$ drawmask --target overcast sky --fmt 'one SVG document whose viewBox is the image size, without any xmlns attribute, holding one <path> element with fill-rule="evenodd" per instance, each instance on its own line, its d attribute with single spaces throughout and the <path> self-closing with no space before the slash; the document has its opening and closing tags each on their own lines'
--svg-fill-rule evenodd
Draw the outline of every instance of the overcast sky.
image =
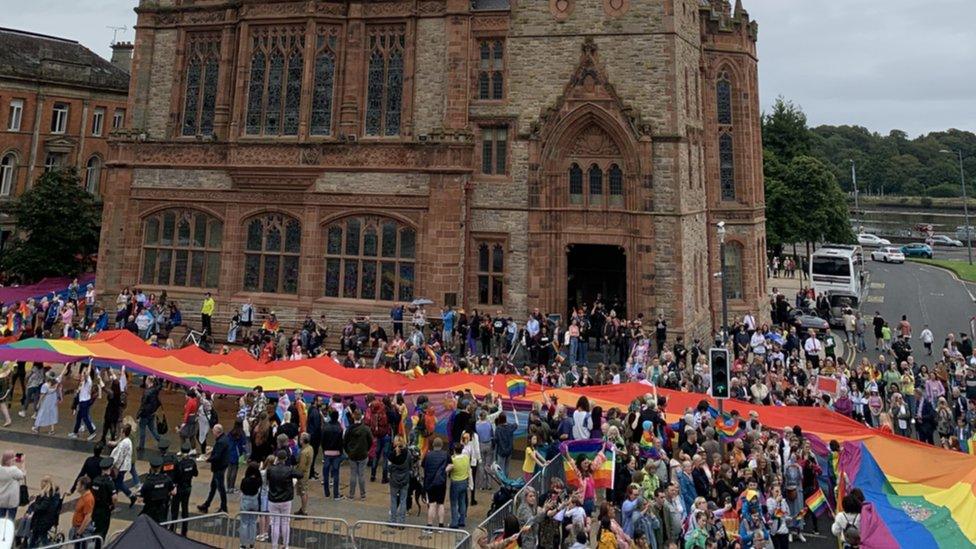
<svg viewBox="0 0 976 549">
<path fill-rule="evenodd" d="M 745 7 L 760 24 L 759 44 L 761 101 L 765 110 L 780 94 L 802 106 L 812 124 L 857 124 L 885 134 L 895 127 L 913 135 L 955 127 L 976 132 L 976 72 L 972 63 L 976 60 L 976 0 L 744 0 Z M 113 31 L 105 26 L 126 26 L 129 30 L 119 34 L 119 40 L 133 40 L 134 0 L 31 0 L 24 2 L 0 0 L 0 4 L 16 3 L 16 9 L 5 10 L 1 25 L 76 39 L 107 58 Z"/>
</svg>

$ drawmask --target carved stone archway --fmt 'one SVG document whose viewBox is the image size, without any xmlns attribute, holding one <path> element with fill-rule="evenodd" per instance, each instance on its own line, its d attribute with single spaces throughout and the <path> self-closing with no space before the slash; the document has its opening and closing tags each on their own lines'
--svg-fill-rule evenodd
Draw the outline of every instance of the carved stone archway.
<svg viewBox="0 0 976 549">
<path fill-rule="evenodd" d="M 642 282 L 653 276 L 652 246 L 654 227 L 649 213 L 653 208 L 650 127 L 620 99 L 609 82 L 597 56 L 597 47 L 590 38 L 583 43 L 580 61 L 563 93 L 532 127 L 529 148 L 530 169 L 529 174 L 529 303 L 538 303 L 542 309 L 565 314 L 567 307 L 567 248 L 576 244 L 595 244 L 621 247 L 627 259 L 627 310 L 651 310 L 654 305 L 653 287 Z"/>
</svg>

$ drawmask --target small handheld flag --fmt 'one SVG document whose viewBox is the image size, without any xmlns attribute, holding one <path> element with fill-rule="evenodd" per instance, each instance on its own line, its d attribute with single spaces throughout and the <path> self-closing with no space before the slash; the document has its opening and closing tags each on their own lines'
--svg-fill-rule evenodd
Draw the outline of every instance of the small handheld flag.
<svg viewBox="0 0 976 549">
<path fill-rule="evenodd" d="M 506 384 L 510 398 L 514 398 L 520 396 L 525 396 L 527 389 L 527 383 L 524 379 L 518 378 L 507 380 Z"/>
<path fill-rule="evenodd" d="M 731 442 L 740 438 L 745 434 L 738 421 L 728 414 L 722 414 L 720 417 L 716 418 L 715 425 L 716 430 L 719 432 L 721 441 L 725 443 Z"/>
<path fill-rule="evenodd" d="M 806 498 L 805 503 L 807 508 L 816 515 L 818 515 L 827 508 L 827 501 L 825 496 L 821 489 L 818 487 L 816 491 Z"/>
</svg>

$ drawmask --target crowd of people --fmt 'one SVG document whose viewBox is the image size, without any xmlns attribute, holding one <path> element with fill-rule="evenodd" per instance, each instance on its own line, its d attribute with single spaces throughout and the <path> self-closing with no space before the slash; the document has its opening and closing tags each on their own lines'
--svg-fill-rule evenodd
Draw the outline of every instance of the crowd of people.
<svg viewBox="0 0 976 549">
<path fill-rule="evenodd" d="M 526 487 L 500 532 L 485 532 L 479 543 L 492 547 L 714 547 L 787 547 L 824 528 L 804 503 L 819 490 L 832 495 L 835 473 L 801 430 L 776 431 L 765 428 L 757 414 L 738 415 L 734 402 L 728 405 L 740 435 L 725 440 L 706 401 L 690 410 L 673 410 L 654 390 L 625 409 L 592 407 L 585 397 L 574 403 L 536 402 L 527 414 L 504 408 L 499 397 L 458 392 L 441 404 L 441 395 L 422 396 L 408 403 L 403 396 L 304 395 L 299 391 L 267 394 L 258 386 L 237 401 L 236 416 L 222 423 L 215 402 L 221 398 L 198 387 L 178 387 L 151 377 L 91 366 L 13 363 L 0 370 L 0 419 L 11 426 L 10 407 L 19 396 L 18 416 L 29 420 L 34 433 L 53 433 L 60 422 L 58 402 L 71 397 L 72 423 L 68 436 L 92 439 L 95 449 L 67 494 L 79 493 L 70 535 L 104 534 L 120 493 L 158 521 L 187 516 L 198 462 L 210 464 L 210 493 L 196 505 L 197 511 L 226 510 L 229 494 L 239 494 L 242 514 L 241 545 L 248 548 L 261 539 L 288 546 L 291 515 L 308 515 L 312 481 L 321 480 L 326 501 L 363 498 L 377 481 L 390 496 L 389 521 L 405 524 L 410 506 L 425 505 L 424 525 L 467 528 L 469 506 L 489 503 L 479 494 L 518 474 L 528 480 L 559 456 L 559 444 L 572 440 L 602 439 L 616 450 L 615 489 L 599 494 L 593 485 L 594 461 L 573 463 L 580 484 L 568 486 L 563 475 L 555 475 L 542 493 Z M 324 318 L 310 317 L 289 333 L 271 312 L 261 319 L 251 302 L 234 312 L 224 352 L 237 343 L 267 362 L 330 354 L 348 368 L 516 373 L 546 387 L 580 387 L 638 381 L 681 391 L 707 393 L 710 380 L 707 350 L 713 343 L 670 336 L 665 317 L 623 319 L 614 306 L 599 302 L 575 309 L 566 322 L 535 309 L 523 323 L 503 314 L 445 308 L 432 320 L 422 306 L 396 306 L 388 321 L 352 319 L 330 340 Z M 774 291 L 771 300 L 774 322 L 762 323 L 751 313 L 732 320 L 727 343 L 733 355 L 730 388 L 733 399 L 759 404 L 825 407 L 873 427 L 964 452 L 973 434 L 976 362 L 968 334 L 947 334 L 940 348 L 927 326 L 917 334 L 904 316 L 892 329 L 877 312 L 870 320 L 845 311 L 846 344 L 863 351 L 873 329 L 877 361 L 863 355 L 851 365 L 836 353 L 831 334 L 804 333 L 774 312 L 783 297 Z M 8 329 L 25 336 L 81 336 L 108 327 L 104 311 L 95 303 L 93 288 L 7 308 Z M 115 326 L 132 331 L 155 346 L 173 345 L 168 333 L 183 320 L 174 301 L 126 289 L 118 295 Z M 61 491 L 49 481 L 27 509 L 30 524 L 24 538 L 43 543 L 51 529 L 47 516 L 60 508 Z M 0 509 L 15 516 L 26 460 L 4 454 L 0 474 Z M 858 546 L 858 494 L 844 496 L 832 530 L 847 546 Z M 148 433 L 162 452 L 145 475 L 136 472 L 136 451 L 144 449 Z M 176 398 L 174 391 L 182 393 L 182 416 L 170 427 L 161 417 L 162 400 Z M 447 433 L 437 432 L 435 407 L 450 410 Z M 205 332 L 216 305 L 209 296 L 200 311 Z M 91 417 L 96 400 L 105 401 L 100 433 Z M 837 380 L 837 392 L 825 393 L 816 383 L 821 376 Z M 134 386 L 139 388 L 138 407 L 126 397 Z M 340 493 L 340 475 L 348 475 L 348 493 Z M 682 419 L 668 423 L 664 412 Z M 178 454 L 168 451 L 178 438 Z"/>
</svg>

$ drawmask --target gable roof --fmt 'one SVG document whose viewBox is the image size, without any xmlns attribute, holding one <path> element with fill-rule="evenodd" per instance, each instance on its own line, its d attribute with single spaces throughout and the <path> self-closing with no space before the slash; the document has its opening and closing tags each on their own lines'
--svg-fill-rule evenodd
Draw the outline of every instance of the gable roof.
<svg viewBox="0 0 976 549">
<path fill-rule="evenodd" d="M 129 84 L 129 74 L 96 54 L 76 41 L 12 29 L 0 28 L 0 77 L 5 77 L 103 89 L 127 93 Z"/>
</svg>

